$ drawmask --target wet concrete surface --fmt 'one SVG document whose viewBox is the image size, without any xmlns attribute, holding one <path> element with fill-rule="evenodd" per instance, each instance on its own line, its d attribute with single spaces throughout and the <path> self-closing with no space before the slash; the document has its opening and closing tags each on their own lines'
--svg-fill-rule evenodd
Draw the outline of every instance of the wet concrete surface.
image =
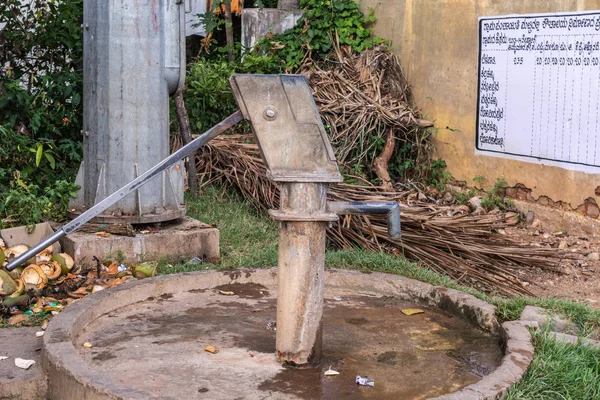
<svg viewBox="0 0 600 400">
<path fill-rule="evenodd" d="M 194 291 L 173 295 L 167 293 L 104 315 L 85 328 L 75 340 L 75 345 L 86 362 L 102 373 L 135 389 L 147 391 L 167 399 L 424 399 L 455 391 L 473 383 L 494 370 L 502 356 L 497 338 L 474 328 L 466 322 L 441 311 L 391 297 L 376 297 L 339 290 L 326 290 L 323 326 L 323 344 L 324 360 L 314 368 L 301 369 L 281 366 L 275 358 L 276 289 L 256 284 L 230 284 L 202 291 Z M 375 387 L 358 386 L 355 382 L 356 374 L 375 380 Z M 422 307 L 425 313 L 408 316 L 401 313 L 402 308 Z M 330 367 L 340 372 L 339 376 L 326 377 L 323 372 Z M 203 350 L 207 344 L 220 348 L 215 355 Z M 93 348 L 89 349 L 83 347 L 83 342 L 92 342 Z"/>
</svg>

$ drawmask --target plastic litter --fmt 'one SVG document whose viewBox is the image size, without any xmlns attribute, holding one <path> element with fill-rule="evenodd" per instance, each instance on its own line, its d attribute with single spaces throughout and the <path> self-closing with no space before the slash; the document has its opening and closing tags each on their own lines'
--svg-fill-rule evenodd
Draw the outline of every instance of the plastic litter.
<svg viewBox="0 0 600 400">
<path fill-rule="evenodd" d="M 328 370 L 324 372 L 325 376 L 335 376 L 340 374 L 340 372 L 333 370 L 332 371 L 331 365 Z"/>
<path fill-rule="evenodd" d="M 8 356 L 0 356 L 0 361 L 5 360 L 9 358 Z"/>
<path fill-rule="evenodd" d="M 356 384 L 362 385 L 365 386 L 374 387 L 374 380 L 369 378 L 365 377 L 364 378 L 359 375 L 357 375 L 356 378 Z"/>
<path fill-rule="evenodd" d="M 127 271 L 127 267 L 124 265 L 122 264 L 118 266 L 118 272 L 123 272 Z"/>
</svg>

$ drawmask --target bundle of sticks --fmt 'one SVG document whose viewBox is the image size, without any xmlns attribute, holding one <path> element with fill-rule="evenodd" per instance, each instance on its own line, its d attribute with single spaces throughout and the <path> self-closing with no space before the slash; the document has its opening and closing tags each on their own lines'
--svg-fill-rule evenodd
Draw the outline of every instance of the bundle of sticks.
<svg viewBox="0 0 600 400">
<path fill-rule="evenodd" d="M 331 187 L 328 193 L 328 200 L 345 201 L 399 201 L 401 205 L 402 236 L 400 240 L 392 240 L 387 236 L 386 217 L 370 216 L 347 216 L 327 231 L 331 246 L 344 249 L 358 247 L 376 251 L 383 251 L 416 261 L 426 267 L 449 276 L 461 283 L 491 293 L 506 295 L 531 295 L 519 277 L 519 268 L 537 268 L 559 272 L 562 259 L 572 257 L 572 253 L 564 252 L 557 249 L 537 247 L 512 241 L 494 231 L 513 225 L 517 222 L 514 213 L 500 213 L 475 216 L 461 211 L 460 207 L 442 206 L 420 202 L 406 203 L 406 192 L 392 191 L 373 185 L 360 185 L 338 184 Z M 204 185 L 217 183 L 236 190 L 261 210 L 278 208 L 278 188 L 266 175 L 266 168 L 251 134 L 221 136 L 211 142 L 197 160 L 199 176 Z"/>
</svg>

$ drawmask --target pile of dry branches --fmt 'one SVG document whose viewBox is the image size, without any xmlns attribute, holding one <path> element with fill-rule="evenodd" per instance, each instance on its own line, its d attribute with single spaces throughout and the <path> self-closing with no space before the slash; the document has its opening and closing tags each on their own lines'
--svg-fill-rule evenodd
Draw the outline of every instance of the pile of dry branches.
<svg viewBox="0 0 600 400">
<path fill-rule="evenodd" d="M 352 166 L 360 164 L 371 168 L 382 184 L 376 187 L 363 178 L 360 185 L 341 184 L 330 187 L 329 200 L 357 201 L 399 201 L 401 205 L 402 240 L 388 239 L 385 217 L 372 216 L 347 216 L 327 232 L 330 243 L 338 248 L 359 247 L 404 256 L 434 270 L 445 274 L 464 284 L 486 291 L 509 295 L 529 293 L 519 278 L 518 269 L 526 267 L 559 271 L 561 259 L 572 255 L 556 249 L 546 249 L 512 242 L 494 231 L 519 222 L 515 213 L 500 213 L 477 216 L 471 215 L 465 206 L 439 206 L 429 203 L 411 201 L 407 191 L 399 191 L 390 177 L 387 164 L 397 156 L 398 147 L 411 149 L 411 153 L 401 155 L 415 162 L 410 179 L 423 182 L 426 177 L 420 174 L 428 169 L 417 166 L 430 164 L 431 145 L 426 128 L 432 124 L 421 119 L 419 113 L 410 106 L 409 92 L 397 59 L 383 47 L 355 54 L 337 47 L 335 61 L 326 61 L 303 71 L 308 77 L 315 99 L 328 130 L 340 166 L 348 176 Z M 260 209 L 278 209 L 278 188 L 266 176 L 266 168 L 251 134 L 237 134 L 219 137 L 205 147 L 197 158 L 198 176 L 203 185 L 218 182 L 226 187 L 233 187 Z"/>
<path fill-rule="evenodd" d="M 334 47 L 336 60 L 307 66 L 300 71 L 308 77 L 315 100 L 325 124 L 329 127 L 330 139 L 335 150 L 338 163 L 347 171 L 356 171 L 356 166 L 360 165 L 367 173 L 372 172 L 379 179 L 382 187 L 391 190 L 393 184 L 388 167 L 389 160 L 401 158 L 412 166 L 405 170 L 402 177 L 417 181 L 423 180 L 430 164 L 431 146 L 429 139 L 429 131 L 423 128 L 434 126 L 431 122 L 421 119 L 417 111 L 410 106 L 410 92 L 396 56 L 384 47 L 380 47 L 360 53 L 353 53 L 348 47 Z"/>
<path fill-rule="evenodd" d="M 475 216 L 464 213 L 464 207 L 445 207 L 424 203 L 406 203 L 407 192 L 392 192 L 376 186 L 339 184 L 331 187 L 328 200 L 361 201 L 399 201 L 401 205 L 402 237 L 399 241 L 388 239 L 385 218 L 374 216 L 346 216 L 328 232 L 329 242 L 338 248 L 360 247 L 376 251 L 385 251 L 393 254 L 402 255 L 431 269 L 445 274 L 464 284 L 489 292 L 494 292 L 506 295 L 530 294 L 519 279 L 517 271 L 524 267 L 536 267 L 547 270 L 559 271 L 561 258 L 570 255 L 557 250 L 518 244 L 492 231 L 516 224 L 517 220 L 515 213 L 503 213 Z M 261 209 L 278 208 L 278 191 L 274 183 L 266 177 L 266 169 L 257 147 L 252 141 L 252 135 L 231 135 L 217 138 L 206 147 L 197 164 L 204 185 L 218 181 L 222 184 L 233 187 Z"/>
</svg>

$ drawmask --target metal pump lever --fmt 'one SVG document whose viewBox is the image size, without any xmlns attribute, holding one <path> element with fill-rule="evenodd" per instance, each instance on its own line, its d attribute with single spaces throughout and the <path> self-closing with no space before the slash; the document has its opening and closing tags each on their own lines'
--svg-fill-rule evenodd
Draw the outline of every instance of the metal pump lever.
<svg viewBox="0 0 600 400">
<path fill-rule="evenodd" d="M 327 203 L 327 211 L 340 215 L 357 215 L 380 214 L 387 214 L 388 219 L 387 224 L 389 237 L 393 239 L 401 238 L 400 205 L 396 202 L 353 202 L 331 201 Z"/>
<path fill-rule="evenodd" d="M 7 265 L 6 270 L 11 271 L 20 266 L 46 248 L 55 242 L 78 229 L 93 218 L 129 194 L 135 191 L 147 183 L 162 172 L 180 160 L 186 157 L 231 127 L 243 120 L 243 116 L 240 111 L 236 111 L 226 119 L 205 132 L 200 136 L 165 159 L 158 164 L 136 178 L 68 223 L 51 235 L 18 257 Z"/>
</svg>

